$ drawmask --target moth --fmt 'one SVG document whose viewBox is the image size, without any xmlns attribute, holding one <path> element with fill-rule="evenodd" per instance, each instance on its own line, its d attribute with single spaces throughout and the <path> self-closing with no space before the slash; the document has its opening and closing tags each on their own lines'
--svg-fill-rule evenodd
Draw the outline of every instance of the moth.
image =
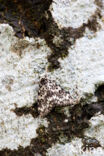
<svg viewBox="0 0 104 156">
<path fill-rule="evenodd" d="M 43 117 L 47 115 L 54 107 L 59 106 L 70 106 L 71 108 L 75 105 L 79 103 L 79 99 L 78 97 L 76 98 L 71 97 L 70 93 L 65 91 L 65 90 L 58 85 L 56 84 L 55 80 L 48 79 L 48 77 L 46 76 L 42 78 L 41 79 L 39 83 L 38 99 L 38 111 L 41 117 Z"/>
</svg>

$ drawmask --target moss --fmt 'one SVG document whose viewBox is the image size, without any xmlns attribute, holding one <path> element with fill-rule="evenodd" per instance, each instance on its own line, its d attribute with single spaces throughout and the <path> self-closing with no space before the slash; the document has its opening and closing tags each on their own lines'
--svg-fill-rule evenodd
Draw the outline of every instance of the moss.
<svg viewBox="0 0 104 156">
<path fill-rule="evenodd" d="M 89 127 L 89 119 L 96 113 L 100 111 L 100 112 L 104 113 L 104 103 L 99 102 L 97 103 L 93 103 L 89 105 L 84 105 L 83 108 L 80 104 L 75 106 L 74 108 L 70 110 L 67 108 L 70 113 L 71 116 L 67 117 L 68 116 L 64 115 L 63 110 L 62 108 L 58 107 L 55 109 L 49 114 L 46 117 L 49 123 L 48 127 L 40 126 L 37 130 L 38 137 L 31 140 L 30 146 L 25 147 L 27 148 L 19 147 L 18 150 L 14 150 L 4 149 L 0 151 L 0 155 L 3 156 L 15 156 L 21 156 L 19 155 L 26 156 L 34 156 L 35 153 L 39 153 L 43 156 L 46 156 L 47 149 L 51 147 L 53 144 L 57 143 L 64 144 L 71 141 L 73 138 L 74 137 L 79 137 L 83 139 L 84 137 L 84 130 Z M 38 117 L 38 113 L 36 113 L 36 109 L 37 107 L 35 103 L 32 107 L 28 108 L 19 108 L 15 110 L 16 114 L 20 116 L 24 114 L 24 115 L 28 114 L 32 114 L 32 115 L 35 119 L 37 115 Z M 96 140 L 93 144 L 93 139 L 92 137 L 91 146 L 89 143 L 89 146 L 97 147 L 99 145 L 97 141 Z M 85 140 L 84 143 L 87 143 L 87 140 Z M 86 146 L 83 146 L 83 150 L 84 148 Z M 67 120 L 67 122 L 64 121 Z"/>
<path fill-rule="evenodd" d="M 30 146 L 25 147 L 27 148 L 19 147 L 18 150 L 14 150 L 4 149 L 0 151 L 0 156 L 15 156 L 21 156 L 19 155 L 26 156 L 34 156 L 34 153 L 39 153 L 43 156 L 45 156 L 48 148 L 50 148 L 53 144 L 57 143 L 64 144 L 71 141 L 74 137 L 79 137 L 83 139 L 83 150 L 85 150 L 87 146 L 96 148 L 100 146 L 99 142 L 96 140 L 92 138 L 85 138 L 84 134 L 84 130 L 89 127 L 89 120 L 98 112 L 100 112 L 104 114 L 104 85 L 103 85 L 99 87 L 98 88 L 95 92 L 95 94 L 98 98 L 98 102 L 84 105 L 85 106 L 81 106 L 81 104 L 74 106 L 74 108 L 70 109 L 68 108 L 70 107 L 66 107 L 68 112 L 69 112 L 70 116 L 65 115 L 63 112 L 63 108 L 59 107 L 57 107 L 49 114 L 46 117 L 48 121 L 49 122 L 48 127 L 40 126 L 36 131 L 38 135 L 37 138 L 33 138 L 31 141 Z M 37 105 L 36 102 L 33 106 L 29 107 L 16 108 L 14 111 L 18 117 L 19 116 L 30 114 L 35 118 L 38 117 Z M 90 141 L 88 145 L 88 143 L 89 139 Z"/>
<path fill-rule="evenodd" d="M 26 36 L 33 37 L 37 37 L 44 38 L 46 41 L 47 45 L 51 48 L 52 52 L 50 56 L 47 57 L 49 64 L 48 71 L 52 71 L 55 69 L 60 68 L 60 64 L 58 60 L 60 58 L 65 58 L 68 54 L 68 50 L 70 46 L 74 44 L 77 39 L 82 37 L 85 31 L 86 27 L 87 27 L 92 31 L 96 32 L 99 26 L 97 22 L 97 18 L 101 18 L 100 12 L 99 8 L 90 19 L 89 19 L 87 24 L 83 24 L 81 27 L 75 29 L 71 27 L 59 29 L 52 16 L 50 10 L 49 12 L 49 8 L 52 2 L 52 0 L 34 0 L 36 1 L 28 0 L 21 0 L 23 1 L 17 0 L 4 0 L 6 1 L 0 0 L 0 23 L 5 22 L 10 24 L 14 29 L 16 35 L 20 38 L 22 38 Z M 60 38 L 62 41 L 58 46 L 57 43 L 53 43 L 54 38 L 55 36 L 57 37 L 61 36 L 61 38 Z M 95 0 L 95 3 L 100 7 L 101 2 L 97 3 Z M 70 39 L 73 39 L 73 42 L 70 41 Z"/>
<path fill-rule="evenodd" d="M 57 25 L 54 21 L 51 14 L 48 10 L 52 0 L 42 0 L 44 1 L 38 0 L 34 1 L 28 0 L 18 1 L 20 0 L 0 0 L 0 16 L 1 14 L 0 21 L 2 22 L 6 22 L 13 26 L 16 34 L 19 38 L 21 38 L 28 35 L 30 37 L 39 37 L 45 39 L 47 44 L 52 50 L 52 54 L 47 58 L 49 62 L 49 70 L 54 71 L 52 70 L 56 69 L 60 67 L 60 65 L 57 59 L 66 57 L 68 54 L 68 49 L 72 44 L 74 44 L 77 39 L 82 37 L 85 31 L 86 26 L 93 31 L 97 31 L 98 26 L 97 19 L 98 15 L 100 19 L 100 12 L 98 10 L 87 23 L 76 29 L 70 28 L 64 28 L 60 30 Z M 30 146 L 25 147 L 27 148 L 20 147 L 16 150 L 4 149 L 0 151 L 0 156 L 34 156 L 34 153 L 40 153 L 44 156 L 48 148 L 57 142 L 63 143 L 63 138 L 65 138 L 64 143 L 72 140 L 75 136 L 83 138 L 83 131 L 89 127 L 89 120 L 96 112 L 100 112 L 104 113 L 104 107 L 103 89 L 100 88 L 99 97 L 96 90 L 96 95 L 103 100 L 97 103 L 93 103 L 90 105 L 81 106 L 80 104 L 75 106 L 72 110 L 68 110 L 72 116 L 68 117 L 62 113 L 62 108 L 57 108 L 52 111 L 47 117 L 49 124 L 48 128 L 42 126 L 39 128 L 37 130 L 38 137 L 31 140 Z M 35 118 L 38 116 L 37 104 L 32 105 L 34 106 L 29 107 L 15 108 L 14 112 L 19 116 L 30 114 Z M 61 35 L 63 41 L 62 41 L 58 47 L 53 42 L 53 37 Z M 47 12 L 49 19 L 45 18 L 45 12 Z M 73 43 L 70 41 L 70 37 L 73 39 Z M 93 95 L 89 95 L 88 98 L 89 98 Z M 66 119 L 69 122 L 65 122 Z"/>
</svg>

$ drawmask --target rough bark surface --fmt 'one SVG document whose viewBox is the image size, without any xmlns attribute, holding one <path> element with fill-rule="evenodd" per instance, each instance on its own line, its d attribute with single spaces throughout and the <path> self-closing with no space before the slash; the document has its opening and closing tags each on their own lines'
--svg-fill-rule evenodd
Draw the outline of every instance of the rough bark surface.
<svg viewBox="0 0 104 156">
<path fill-rule="evenodd" d="M 0 0 L 0 156 L 67 156 L 100 156 L 104 155 L 104 1 L 102 0 L 31 0 Z M 46 111 L 51 107 L 51 110 L 46 113 L 41 119 L 39 115 L 39 108 L 42 103 L 39 97 L 39 91 L 41 91 L 46 99 L 46 105 L 44 104 Z M 39 85 L 41 80 L 46 75 L 49 81 L 55 83 L 48 85 L 41 84 L 41 90 Z M 73 107 L 68 103 L 70 96 L 72 100 L 76 102 Z M 65 106 L 66 102 L 68 106 Z M 62 103 L 62 98 L 64 99 Z"/>
</svg>

